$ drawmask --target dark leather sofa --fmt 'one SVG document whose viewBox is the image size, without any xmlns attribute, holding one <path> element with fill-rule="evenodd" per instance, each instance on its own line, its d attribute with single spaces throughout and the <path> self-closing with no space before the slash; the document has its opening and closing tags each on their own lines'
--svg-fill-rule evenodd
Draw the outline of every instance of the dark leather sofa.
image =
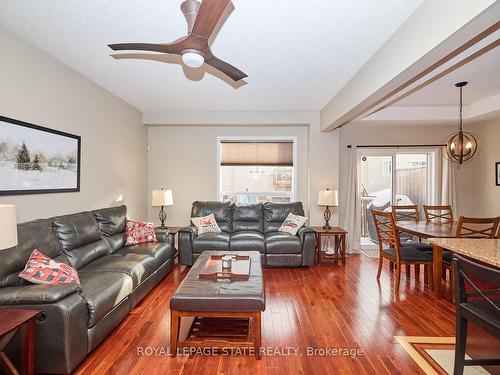
<svg viewBox="0 0 500 375">
<path fill-rule="evenodd" d="M 124 236 L 126 221 L 126 206 L 121 206 L 22 223 L 18 225 L 18 246 L 0 252 L 0 307 L 33 308 L 43 310 L 36 323 L 36 373 L 70 373 L 114 329 L 154 286 L 158 284 L 172 269 L 175 257 L 172 236 L 163 234 L 158 243 L 153 243 L 124 247 Z M 70 284 L 55 286 L 36 285 L 26 282 L 18 277 L 34 247 L 55 260 L 69 264 L 78 270 L 81 286 Z M 19 347 L 15 341 L 8 348 L 11 355 L 18 356 Z"/>
<path fill-rule="evenodd" d="M 261 255 L 262 265 L 276 267 L 288 267 L 313 266 L 315 261 L 316 237 L 315 232 L 311 228 L 305 227 L 300 228 L 296 236 L 277 231 L 289 213 L 304 216 L 304 211 L 301 201 L 287 204 L 273 203 L 238 205 L 227 202 L 207 201 L 195 201 L 192 206 L 191 217 L 205 216 L 214 213 L 215 218 L 222 232 L 198 235 L 196 227 L 192 225 L 181 229 L 178 233 L 180 265 L 192 265 L 202 252 L 206 250 L 231 251 L 258 251 Z"/>
</svg>

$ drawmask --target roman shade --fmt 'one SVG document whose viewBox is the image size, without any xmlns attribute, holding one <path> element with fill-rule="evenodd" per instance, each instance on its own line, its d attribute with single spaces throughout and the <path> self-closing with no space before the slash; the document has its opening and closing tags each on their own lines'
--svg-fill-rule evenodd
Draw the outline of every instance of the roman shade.
<svg viewBox="0 0 500 375">
<path fill-rule="evenodd" d="M 222 141 L 220 146 L 221 166 L 293 166 L 293 141 L 262 142 L 254 142 Z"/>
</svg>

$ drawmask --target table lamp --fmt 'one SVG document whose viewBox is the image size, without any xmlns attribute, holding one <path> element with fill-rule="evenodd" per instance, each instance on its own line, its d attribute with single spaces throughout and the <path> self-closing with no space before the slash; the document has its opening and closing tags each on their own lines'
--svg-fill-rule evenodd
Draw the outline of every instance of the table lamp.
<svg viewBox="0 0 500 375">
<path fill-rule="evenodd" d="M 4 204 L 0 204 L 0 228 L 3 228 L 0 232 L 0 251 L 16 246 L 18 244 L 16 212 L 15 205 Z"/>
<path fill-rule="evenodd" d="M 329 225 L 329 221 L 331 217 L 331 212 L 329 207 L 338 207 L 338 190 L 333 190 L 327 189 L 325 190 L 318 190 L 318 200 L 317 204 L 320 206 L 325 206 L 326 208 L 324 212 L 325 225 L 323 225 L 323 229 L 331 229 L 331 226 Z"/>
<path fill-rule="evenodd" d="M 165 206 L 173 206 L 173 199 L 172 190 L 164 190 L 162 187 L 161 190 L 152 190 L 152 207 L 161 207 L 159 214 L 159 218 L 161 222 L 160 229 L 168 229 L 165 225 L 165 221 L 167 217 L 166 213 L 164 209 Z"/>
</svg>

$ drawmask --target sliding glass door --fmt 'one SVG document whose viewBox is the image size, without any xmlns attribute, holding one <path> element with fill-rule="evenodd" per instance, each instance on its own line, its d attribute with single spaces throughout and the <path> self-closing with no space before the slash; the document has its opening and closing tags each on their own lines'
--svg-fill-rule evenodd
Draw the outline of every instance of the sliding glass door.
<svg viewBox="0 0 500 375">
<path fill-rule="evenodd" d="M 358 190 L 360 213 L 361 235 L 360 241 L 361 247 L 366 249 L 377 247 L 377 237 L 371 213 L 371 209 L 390 211 L 393 205 L 406 205 L 415 204 L 420 207 L 424 204 L 433 204 L 436 200 L 436 188 L 437 172 L 436 164 L 437 150 L 430 149 L 372 148 L 359 148 L 358 153 L 358 177 L 359 185 Z"/>
</svg>

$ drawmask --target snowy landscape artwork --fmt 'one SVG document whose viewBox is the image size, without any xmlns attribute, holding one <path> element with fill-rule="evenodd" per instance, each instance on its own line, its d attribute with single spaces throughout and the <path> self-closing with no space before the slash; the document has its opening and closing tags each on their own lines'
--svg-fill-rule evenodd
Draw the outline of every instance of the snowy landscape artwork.
<svg viewBox="0 0 500 375">
<path fill-rule="evenodd" d="M 0 195 L 79 191 L 80 153 L 80 137 L 12 119 L 0 116 Z"/>
</svg>

